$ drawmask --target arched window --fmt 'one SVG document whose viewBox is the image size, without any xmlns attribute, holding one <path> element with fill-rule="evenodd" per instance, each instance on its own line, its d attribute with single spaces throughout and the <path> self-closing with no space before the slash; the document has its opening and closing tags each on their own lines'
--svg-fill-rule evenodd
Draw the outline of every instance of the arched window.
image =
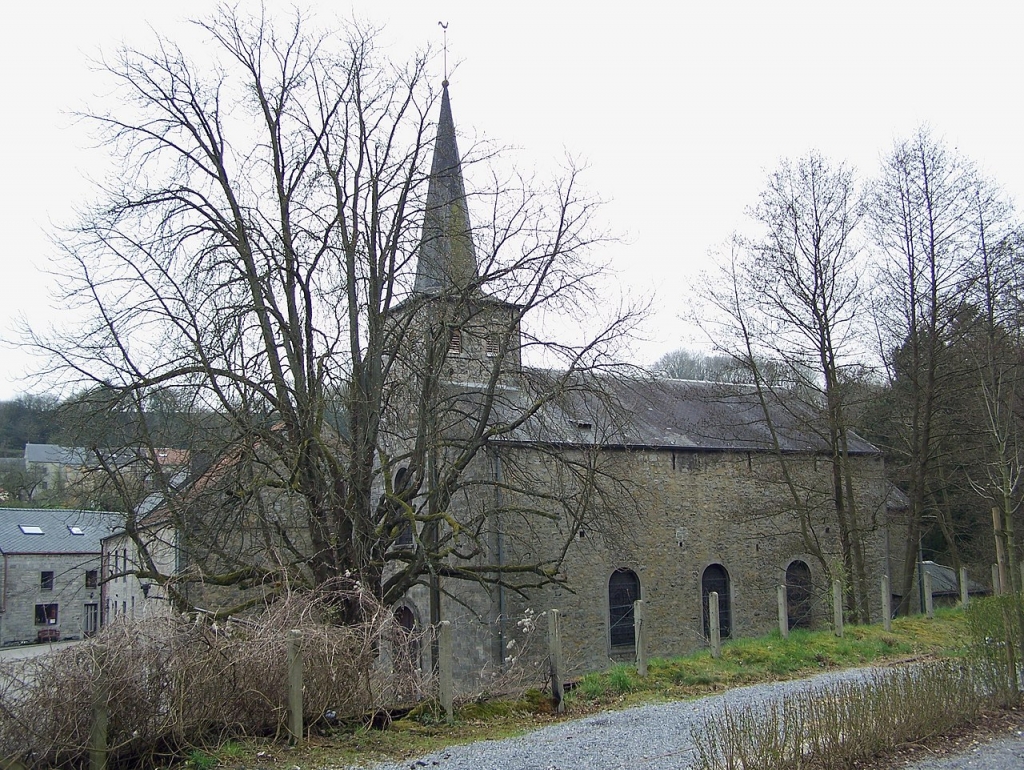
<svg viewBox="0 0 1024 770">
<path fill-rule="evenodd" d="M 397 495 L 405 491 L 411 480 L 408 467 L 404 466 L 399 468 L 395 475 L 393 486 L 393 492 Z M 402 526 L 395 541 L 395 545 L 400 546 L 410 546 L 414 544 L 413 529 L 411 522 L 406 522 Z"/>
<path fill-rule="evenodd" d="M 810 628 L 812 624 L 812 586 L 810 569 L 806 563 L 800 560 L 794 560 L 786 570 L 786 592 L 788 611 L 788 620 L 789 628 Z"/>
<path fill-rule="evenodd" d="M 393 639 L 393 650 L 396 667 L 401 671 L 418 670 L 421 665 L 420 659 L 421 653 L 419 634 L 417 633 L 415 616 L 412 610 L 407 606 L 400 606 L 393 611 L 397 626 Z"/>
<path fill-rule="evenodd" d="M 608 587 L 610 643 L 612 647 L 632 647 L 635 643 L 634 620 L 634 602 L 640 598 L 640 582 L 638 576 L 631 570 L 623 568 L 615 571 L 610 578 Z"/>
<path fill-rule="evenodd" d="M 703 613 L 703 632 L 705 637 L 710 638 L 710 626 L 709 613 L 710 609 L 709 598 L 710 593 L 717 592 L 719 599 L 719 629 L 721 638 L 729 638 L 731 634 L 731 607 L 730 582 L 727 570 L 721 564 L 712 564 L 704 570 L 701 582 Z"/>
</svg>

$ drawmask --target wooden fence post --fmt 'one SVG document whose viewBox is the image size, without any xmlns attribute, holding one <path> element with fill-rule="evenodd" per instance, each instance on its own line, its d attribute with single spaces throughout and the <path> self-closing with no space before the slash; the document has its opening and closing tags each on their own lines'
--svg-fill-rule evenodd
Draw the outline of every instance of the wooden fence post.
<svg viewBox="0 0 1024 770">
<path fill-rule="evenodd" d="M 1012 581 L 1008 580 L 1007 563 L 1007 554 L 1006 541 L 1002 521 L 1002 517 L 998 507 L 993 507 L 992 512 L 997 561 L 998 581 L 999 588 L 996 594 L 1012 593 Z"/>
<path fill-rule="evenodd" d="M 552 705 L 557 713 L 563 713 L 565 709 L 564 698 L 564 674 L 563 667 L 560 622 L 560 612 L 556 609 L 550 609 L 548 617 L 548 632 L 549 668 L 552 690 Z"/>
<path fill-rule="evenodd" d="M 104 652 L 101 646 L 96 652 L 96 679 L 93 684 L 92 699 L 92 722 L 88 749 L 90 770 L 106 770 L 108 755 L 109 697 L 109 686 L 104 668 Z"/>
<path fill-rule="evenodd" d="M 890 580 L 888 575 L 881 576 L 881 598 L 882 604 L 883 626 L 884 631 L 891 632 L 892 626 L 892 617 Z"/>
<path fill-rule="evenodd" d="M 298 744 L 302 741 L 304 731 L 303 718 L 303 667 L 301 645 L 302 631 L 297 629 L 293 629 L 288 632 L 287 639 L 288 687 L 288 710 L 289 714 L 288 729 L 292 743 Z"/>
<path fill-rule="evenodd" d="M 778 621 L 780 634 L 783 639 L 787 639 L 789 635 L 788 603 L 785 585 L 779 585 L 777 588 Z"/>
<path fill-rule="evenodd" d="M 932 576 L 926 569 L 923 576 L 924 590 L 926 616 L 930 619 L 934 619 L 933 589 Z"/>
<path fill-rule="evenodd" d="M 996 563 L 992 565 L 992 588 L 993 596 L 997 596 L 1001 594 L 1000 574 L 999 569 L 999 565 Z"/>
<path fill-rule="evenodd" d="M 843 594 L 842 583 L 838 580 L 833 580 L 833 588 L 834 632 L 836 637 L 842 638 L 844 634 L 843 623 Z"/>
<path fill-rule="evenodd" d="M 452 632 L 450 621 L 441 620 L 438 628 L 439 684 L 441 705 L 445 713 L 446 723 L 452 723 L 454 718 L 453 709 L 454 694 L 453 689 L 453 655 Z"/>
<path fill-rule="evenodd" d="M 961 607 L 967 607 L 970 600 L 969 593 L 967 569 L 965 567 L 961 567 L 959 572 L 960 580 L 960 591 Z M 1022 568 L 1024 568 L 1024 562 L 1022 562 Z M 1024 576 L 1024 571 L 1022 571 L 1022 576 Z"/>
<path fill-rule="evenodd" d="M 634 609 L 634 629 L 637 673 L 641 677 L 646 677 L 648 673 L 647 659 L 646 640 L 647 634 L 645 626 L 645 606 L 643 600 L 636 600 L 633 605 Z"/>
<path fill-rule="evenodd" d="M 713 591 L 709 593 L 709 624 L 711 653 L 714 659 L 720 657 L 721 651 L 721 635 L 719 611 L 719 594 Z"/>
</svg>

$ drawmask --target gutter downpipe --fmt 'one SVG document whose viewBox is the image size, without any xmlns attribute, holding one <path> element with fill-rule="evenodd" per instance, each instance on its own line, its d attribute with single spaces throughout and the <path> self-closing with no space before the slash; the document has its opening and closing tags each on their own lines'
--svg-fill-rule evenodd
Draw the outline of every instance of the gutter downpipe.
<svg viewBox="0 0 1024 770">
<path fill-rule="evenodd" d="M 0 551 L 3 556 L 4 567 L 3 568 L 3 583 L 2 592 L 0 592 L 0 648 L 5 641 L 4 637 L 6 613 L 6 609 L 8 586 L 9 577 L 8 576 L 8 555 L 4 552 Z"/>
<path fill-rule="evenodd" d="M 7 599 L 9 578 L 8 561 L 8 557 L 7 553 L 3 553 L 4 568 L 3 571 L 3 591 L 0 595 L 0 613 L 6 613 L 7 607 Z"/>
<path fill-rule="evenodd" d="M 496 447 L 493 451 L 494 455 L 495 503 L 496 507 L 494 517 L 496 534 L 495 539 L 495 545 L 497 565 L 501 569 L 504 565 L 504 543 L 501 513 L 503 498 L 501 486 L 503 479 L 503 473 L 500 452 Z M 506 596 L 501 574 L 499 571 L 499 581 L 497 586 L 498 596 L 498 614 L 496 619 L 497 633 L 497 662 L 504 671 L 505 663 L 505 641 L 504 626 L 506 618 Z"/>
</svg>

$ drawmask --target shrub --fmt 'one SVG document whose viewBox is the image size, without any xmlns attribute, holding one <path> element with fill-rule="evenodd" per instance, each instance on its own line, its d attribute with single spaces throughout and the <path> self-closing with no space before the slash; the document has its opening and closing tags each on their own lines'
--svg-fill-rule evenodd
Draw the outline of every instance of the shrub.
<svg viewBox="0 0 1024 770">
<path fill-rule="evenodd" d="M 400 694 L 420 686 L 411 673 L 383 663 L 380 651 L 400 634 L 392 614 L 361 596 L 368 620 L 359 627 L 325 625 L 328 610 L 315 598 L 292 596 L 253 621 L 216 623 L 194 616 L 160 617 L 111 623 L 95 638 L 57 652 L 0 667 L 0 702 L 4 713 L 0 723 L 0 759 L 17 758 L 31 768 L 74 764 L 86 754 L 96 700 L 107 705 L 109 745 L 113 762 L 151 764 L 157 755 L 186 755 L 191 749 L 238 735 L 282 734 L 287 720 L 287 636 L 290 629 L 301 629 L 304 676 L 303 702 L 307 724 L 331 712 L 336 717 L 361 714 L 381 704 L 392 704 Z"/>
<path fill-rule="evenodd" d="M 971 654 L 979 663 L 979 674 L 986 688 L 1004 705 L 1016 704 L 1020 696 L 1019 667 L 1021 661 L 1022 619 L 1021 596 L 1004 595 L 975 600 L 969 604 L 966 615 L 968 631 L 971 641 Z"/>
<path fill-rule="evenodd" d="M 982 707 L 989 702 L 987 694 L 977 686 L 975 664 L 969 661 L 945 661 L 874 672 L 863 680 L 844 681 L 794 693 L 777 700 L 737 709 L 725 707 L 705 717 L 692 732 L 700 770 L 731 770 L 740 768 L 843 767 L 899 744 L 947 732 L 955 726 L 976 719 Z"/>
</svg>

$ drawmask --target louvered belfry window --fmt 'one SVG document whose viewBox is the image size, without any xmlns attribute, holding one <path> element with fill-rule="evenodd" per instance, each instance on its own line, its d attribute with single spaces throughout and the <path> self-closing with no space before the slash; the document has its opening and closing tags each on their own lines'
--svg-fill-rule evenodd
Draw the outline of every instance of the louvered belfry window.
<svg viewBox="0 0 1024 770">
<path fill-rule="evenodd" d="M 458 327 L 449 327 L 449 340 L 448 349 L 449 353 L 457 355 L 462 353 L 463 348 L 462 335 L 462 330 Z"/>
</svg>

